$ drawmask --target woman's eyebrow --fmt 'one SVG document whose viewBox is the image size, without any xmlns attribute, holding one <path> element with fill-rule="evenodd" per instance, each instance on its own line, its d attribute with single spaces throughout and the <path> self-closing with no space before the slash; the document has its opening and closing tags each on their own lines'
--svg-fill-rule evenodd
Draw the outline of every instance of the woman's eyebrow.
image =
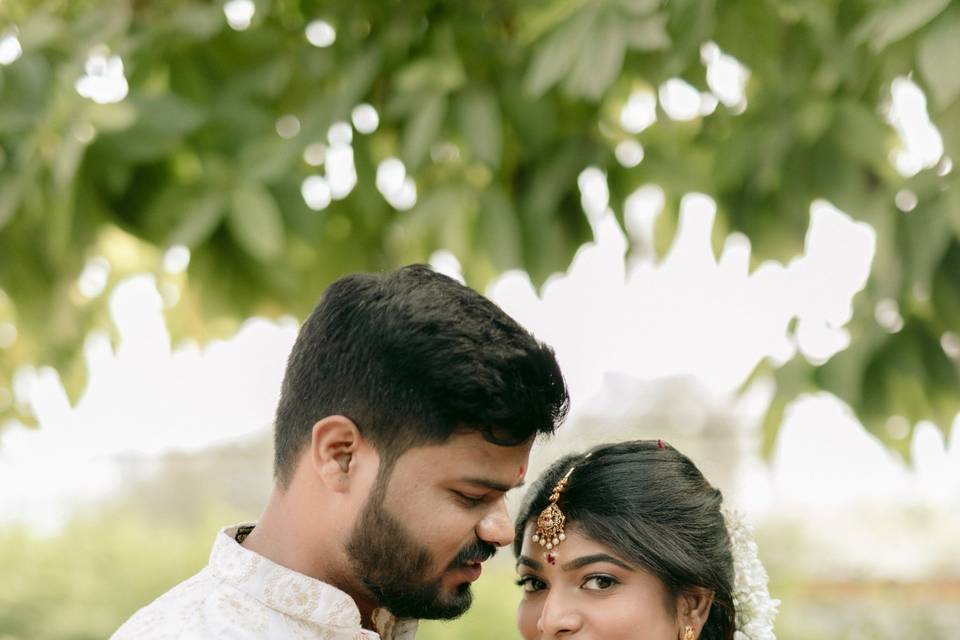
<svg viewBox="0 0 960 640">
<path fill-rule="evenodd" d="M 562 565 L 561 568 L 565 571 L 570 571 L 582 568 L 591 564 L 603 562 L 613 564 L 631 572 L 635 569 L 616 557 L 603 553 L 599 553 L 580 557 Z"/>
<path fill-rule="evenodd" d="M 523 565 L 528 567 L 536 571 L 542 569 L 542 565 L 538 562 L 524 555 L 520 555 L 517 560 L 517 566 Z"/>
</svg>

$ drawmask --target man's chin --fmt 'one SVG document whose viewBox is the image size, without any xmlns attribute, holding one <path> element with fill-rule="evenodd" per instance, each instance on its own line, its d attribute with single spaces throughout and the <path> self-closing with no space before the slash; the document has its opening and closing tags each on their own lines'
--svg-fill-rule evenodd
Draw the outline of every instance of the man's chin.
<svg viewBox="0 0 960 640">
<path fill-rule="evenodd" d="M 442 620 L 452 620 L 461 617 L 471 606 L 473 597 L 469 583 L 461 583 L 445 594 L 442 602 L 438 602 L 431 610 L 421 617 L 425 619 Z"/>
<path fill-rule="evenodd" d="M 469 582 L 460 577 L 454 579 L 449 575 L 445 575 L 442 580 L 436 583 L 432 595 L 422 591 L 417 597 L 407 590 L 405 597 L 394 598 L 386 597 L 380 600 L 381 606 L 385 607 L 398 617 L 405 618 L 415 618 L 429 620 L 452 620 L 460 617 L 470 608 L 473 598 Z"/>
</svg>

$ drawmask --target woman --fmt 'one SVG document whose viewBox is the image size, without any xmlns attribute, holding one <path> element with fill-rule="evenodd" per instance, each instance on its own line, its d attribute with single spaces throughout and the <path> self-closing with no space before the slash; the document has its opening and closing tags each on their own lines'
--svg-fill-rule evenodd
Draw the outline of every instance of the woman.
<svg viewBox="0 0 960 640">
<path fill-rule="evenodd" d="M 611 640 L 700 640 L 772 639 L 772 620 L 777 604 L 766 591 L 766 575 L 739 523 L 730 530 L 721 508 L 722 494 L 708 483 L 694 464 L 684 455 L 661 441 L 637 441 L 600 446 L 585 455 L 570 455 L 553 464 L 532 487 L 521 508 L 514 542 L 520 586 L 525 590 L 518 612 L 518 629 L 525 640 L 572 637 Z"/>
</svg>

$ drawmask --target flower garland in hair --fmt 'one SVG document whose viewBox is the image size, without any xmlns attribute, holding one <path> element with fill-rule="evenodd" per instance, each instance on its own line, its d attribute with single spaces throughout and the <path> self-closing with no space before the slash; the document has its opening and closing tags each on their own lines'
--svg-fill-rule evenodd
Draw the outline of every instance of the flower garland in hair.
<svg viewBox="0 0 960 640">
<path fill-rule="evenodd" d="M 735 581 L 733 598 L 736 610 L 736 625 L 735 640 L 775 640 L 774 629 L 774 621 L 780 604 L 779 600 L 771 598 L 768 587 L 768 575 L 758 556 L 758 548 L 750 529 L 738 512 L 725 510 L 724 516 L 730 540 L 734 566 Z"/>
</svg>

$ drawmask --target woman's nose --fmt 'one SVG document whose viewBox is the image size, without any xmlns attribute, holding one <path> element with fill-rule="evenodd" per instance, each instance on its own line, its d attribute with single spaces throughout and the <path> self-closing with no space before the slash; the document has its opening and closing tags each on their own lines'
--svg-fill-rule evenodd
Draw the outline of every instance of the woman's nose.
<svg viewBox="0 0 960 640">
<path fill-rule="evenodd" d="M 546 639 L 570 636 L 580 630 L 582 626 L 582 617 L 573 602 L 558 591 L 552 591 L 547 596 L 537 624 L 541 637 Z"/>
</svg>

